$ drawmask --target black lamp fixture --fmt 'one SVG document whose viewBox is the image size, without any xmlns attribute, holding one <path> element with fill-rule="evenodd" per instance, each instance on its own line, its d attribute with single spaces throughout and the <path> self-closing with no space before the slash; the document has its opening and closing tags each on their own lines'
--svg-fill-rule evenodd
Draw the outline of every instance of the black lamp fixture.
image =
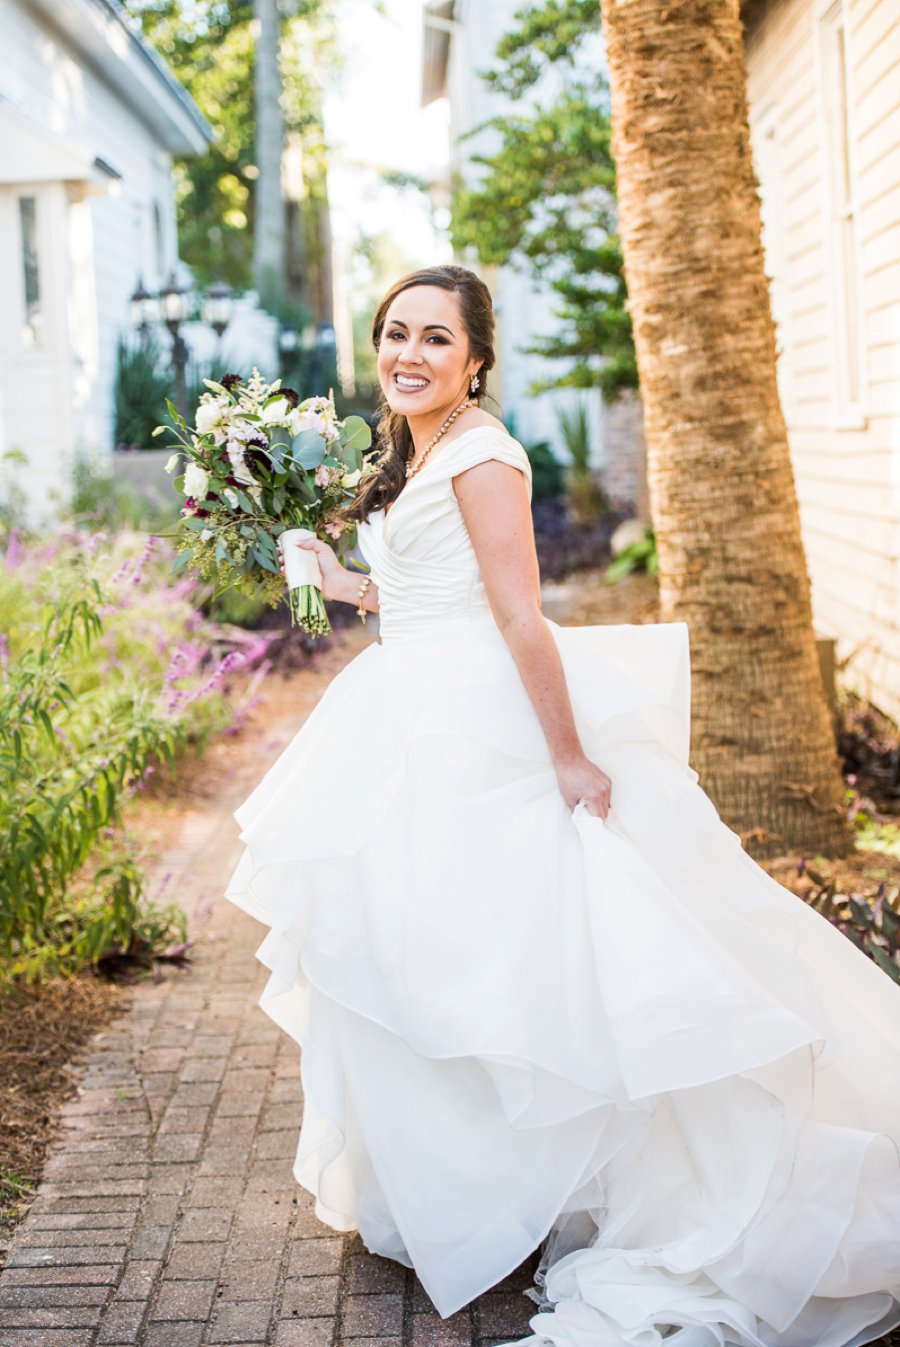
<svg viewBox="0 0 900 1347">
<path fill-rule="evenodd" d="M 202 309 L 204 321 L 215 331 L 220 340 L 232 319 L 234 304 L 233 293 L 230 287 L 221 279 L 216 279 L 208 288 L 202 300 Z"/>
<path fill-rule="evenodd" d="M 190 356 L 189 349 L 181 334 L 181 327 L 190 317 L 193 310 L 192 287 L 180 285 L 174 269 L 157 296 L 149 292 L 140 277 L 136 289 L 130 300 L 132 322 L 144 338 L 155 323 L 162 322 L 172 336 L 172 363 L 175 381 L 173 402 L 183 417 L 188 418 L 186 383 L 186 371 Z M 234 305 L 233 293 L 223 280 L 215 280 L 200 301 L 204 321 L 213 329 L 220 341 L 232 318 Z"/>
<path fill-rule="evenodd" d="M 139 277 L 137 287 L 130 300 L 132 324 L 141 332 L 142 336 L 146 336 L 152 326 L 158 319 L 158 298 L 145 289 L 143 278 Z"/>
<path fill-rule="evenodd" d="M 180 286 L 174 271 L 172 271 L 166 284 L 160 291 L 159 300 L 162 319 L 173 336 L 177 337 L 181 324 L 188 318 L 190 311 L 190 305 L 189 301 L 190 293 L 187 287 Z"/>
</svg>

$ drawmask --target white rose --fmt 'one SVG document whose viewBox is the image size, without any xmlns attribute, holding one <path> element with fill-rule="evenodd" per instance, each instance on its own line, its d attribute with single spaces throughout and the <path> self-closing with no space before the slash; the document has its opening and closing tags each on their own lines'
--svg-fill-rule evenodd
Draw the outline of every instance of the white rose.
<svg viewBox="0 0 900 1347">
<path fill-rule="evenodd" d="M 220 422 L 228 405 L 226 401 L 220 398 L 201 401 L 197 409 L 196 418 L 196 429 L 199 434 L 206 434 L 213 430 Z"/>
<path fill-rule="evenodd" d="M 205 497 L 208 489 L 209 477 L 208 473 L 198 465 L 192 462 L 187 466 L 184 477 L 184 489 L 186 495 L 201 502 Z"/>
<path fill-rule="evenodd" d="M 357 485 L 361 476 L 361 468 L 354 471 L 343 475 L 340 483 L 345 487 L 351 488 Z"/>
<path fill-rule="evenodd" d="M 313 430 L 323 435 L 323 419 L 317 412 L 296 410 L 291 415 L 288 422 L 291 433 L 294 437 L 307 430 Z"/>
<path fill-rule="evenodd" d="M 280 397 L 264 407 L 261 413 L 261 419 L 265 425 L 275 425 L 285 423 L 288 419 L 290 412 L 290 407 L 287 398 Z"/>
</svg>

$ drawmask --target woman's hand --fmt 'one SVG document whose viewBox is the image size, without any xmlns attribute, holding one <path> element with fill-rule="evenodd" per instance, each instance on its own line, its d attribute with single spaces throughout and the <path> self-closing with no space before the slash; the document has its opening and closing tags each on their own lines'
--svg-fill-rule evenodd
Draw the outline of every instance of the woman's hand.
<svg viewBox="0 0 900 1347">
<path fill-rule="evenodd" d="M 322 577 L 322 593 L 324 598 L 345 599 L 347 589 L 346 578 L 348 573 L 338 560 L 334 551 L 330 545 L 316 538 L 309 538 L 294 544 L 304 549 L 314 551 Z M 280 557 L 281 576 L 285 576 L 284 559 Z"/>
<path fill-rule="evenodd" d="M 611 803 L 611 780 L 598 766 L 582 755 L 556 766 L 559 790 L 570 809 L 574 809 L 580 799 L 584 799 L 588 814 L 606 819 Z"/>
</svg>

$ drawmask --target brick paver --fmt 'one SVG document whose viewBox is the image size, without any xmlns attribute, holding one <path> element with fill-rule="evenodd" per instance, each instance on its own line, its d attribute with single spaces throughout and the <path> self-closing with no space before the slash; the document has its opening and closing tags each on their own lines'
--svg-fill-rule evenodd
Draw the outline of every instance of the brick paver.
<svg viewBox="0 0 900 1347">
<path fill-rule="evenodd" d="M 95 1037 L 78 1061 L 78 1095 L 63 1105 L 61 1134 L 51 1151 L 35 1201 L 15 1236 L 0 1278 L 0 1344 L 4 1347 L 213 1347 L 485 1347 L 526 1334 L 534 1303 L 520 1293 L 532 1281 L 533 1259 L 497 1289 L 443 1321 L 411 1271 L 367 1252 L 357 1234 L 341 1236 L 315 1220 L 312 1197 L 297 1186 L 291 1172 L 302 1111 L 298 1047 L 256 1006 L 267 972 L 254 957 L 264 929 L 220 896 L 240 852 L 232 811 L 293 734 L 337 668 L 372 639 L 372 632 L 353 631 L 341 637 L 318 670 L 300 674 L 240 740 L 216 747 L 221 771 L 214 791 L 173 811 L 162 839 L 167 890 L 192 916 L 192 965 L 136 987 L 129 1009 Z"/>
</svg>

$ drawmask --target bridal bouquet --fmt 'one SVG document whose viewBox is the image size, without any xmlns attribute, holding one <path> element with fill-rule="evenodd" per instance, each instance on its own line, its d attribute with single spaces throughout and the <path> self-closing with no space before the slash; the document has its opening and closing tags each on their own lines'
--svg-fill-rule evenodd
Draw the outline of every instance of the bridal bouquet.
<svg viewBox="0 0 900 1347">
<path fill-rule="evenodd" d="M 185 497 L 175 538 L 177 554 L 173 569 L 177 574 L 189 567 L 198 577 L 218 584 L 217 594 L 232 587 L 276 605 L 286 592 L 279 568 L 279 547 L 284 558 L 291 621 L 314 635 L 331 631 L 321 592 L 321 575 L 314 553 L 290 545 L 304 537 L 327 535 L 337 542 L 341 559 L 347 543 L 342 535 L 354 526 L 337 515 L 356 494 L 361 477 L 371 469 L 363 454 L 371 445 L 371 430 L 360 416 L 338 420 L 332 397 L 311 397 L 303 401 L 279 380 L 267 384 L 256 369 L 246 382 L 236 375 L 226 375 L 218 382 L 203 380 L 209 391 L 201 396 L 192 428 L 169 402 L 168 407 L 177 427 L 159 426 L 154 434 L 171 433 L 180 447 L 165 466 L 170 473 L 183 466 L 173 485 Z"/>
</svg>

